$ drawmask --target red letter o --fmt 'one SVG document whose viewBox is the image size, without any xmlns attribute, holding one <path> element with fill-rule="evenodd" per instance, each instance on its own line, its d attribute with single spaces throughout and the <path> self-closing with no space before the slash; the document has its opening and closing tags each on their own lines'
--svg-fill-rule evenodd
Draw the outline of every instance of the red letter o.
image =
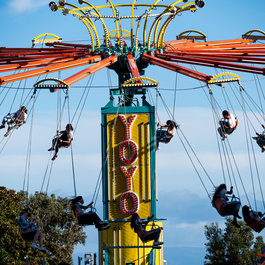
<svg viewBox="0 0 265 265">
<path fill-rule="evenodd" d="M 139 199 L 136 193 L 135 193 L 131 191 L 127 191 L 121 195 L 120 202 L 120 206 L 122 213 L 123 213 L 128 216 L 132 215 L 134 213 L 138 212 L 139 208 Z M 133 200 L 133 208 L 131 210 L 127 209 L 126 205 L 126 201 L 130 196 Z"/>
<path fill-rule="evenodd" d="M 124 164 L 128 165 L 134 163 L 136 161 L 138 154 L 138 148 L 135 142 L 131 140 L 127 140 L 123 142 L 122 142 L 119 148 L 119 155 L 120 159 Z M 131 147 L 132 151 L 132 156 L 130 158 L 126 158 L 125 155 L 125 148 L 127 147 Z"/>
</svg>

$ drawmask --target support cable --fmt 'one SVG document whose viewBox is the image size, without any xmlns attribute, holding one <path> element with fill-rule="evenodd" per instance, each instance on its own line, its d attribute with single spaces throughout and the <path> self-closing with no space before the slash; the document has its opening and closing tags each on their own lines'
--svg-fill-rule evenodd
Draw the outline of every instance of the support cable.
<svg viewBox="0 0 265 265">
<path fill-rule="evenodd" d="M 77 196 L 76 185 L 75 167 L 74 166 L 74 158 L 72 144 L 71 142 L 71 157 L 72 169 L 73 181 L 74 187 L 74 191 L 75 197 Z M 68 111 L 68 119 L 69 123 L 71 122 L 70 111 L 70 106 L 69 93 L 68 95 L 69 91 L 67 89 L 67 95 Z"/>
<path fill-rule="evenodd" d="M 229 141 L 227 141 L 230 152 L 234 163 L 235 167 L 237 171 L 237 173 L 238 175 L 242 186 L 246 197 L 249 205 L 251 205 L 246 191 L 242 178 L 237 165 L 236 162 L 234 155 L 232 151 L 231 145 L 230 145 Z"/>
<path fill-rule="evenodd" d="M 175 84 L 174 93 L 173 109 L 173 121 L 175 119 L 175 115 L 176 101 L 177 90 L 178 80 L 178 73 L 176 72 Z"/>
<path fill-rule="evenodd" d="M 97 201 L 97 200 L 99 193 L 101 183 L 102 179 L 101 174 L 102 176 L 102 170 L 103 166 L 105 166 L 107 162 L 109 153 L 109 142 L 107 146 L 107 147 L 105 160 L 101 168 L 97 181 L 96 185 L 92 199 L 92 200 L 94 203 L 95 206 Z M 116 113 L 113 125 L 113 131 L 116 125 L 117 119 L 119 114 L 119 110 L 121 105 L 121 100 L 119 100 L 118 108 Z"/>
<path fill-rule="evenodd" d="M 247 122 L 247 115 L 245 106 L 244 101 L 243 93 L 241 89 L 242 106 L 243 104 L 244 109 L 243 109 L 245 125 L 246 135 L 247 139 L 250 139 L 251 148 L 254 162 L 258 181 L 263 204 L 265 210 L 265 208 L 264 197 L 261 185 L 260 176 L 257 163 L 255 154 L 254 149 L 253 142 L 251 141 L 251 137 L 249 125 Z M 257 212 L 257 202 L 256 198 L 254 180 L 253 174 L 251 171 L 251 177 L 253 193 L 255 205 L 256 210 Z M 250 153 L 248 149 L 249 158 L 250 157 Z M 249 150 L 248 144 L 247 142 L 247 146 Z M 248 136 L 247 134 L 248 132 Z M 250 158 L 249 159 L 250 161 Z"/>
<path fill-rule="evenodd" d="M 79 123 L 83 110 L 87 101 L 88 96 L 91 89 L 91 86 L 93 82 L 94 78 L 94 74 L 93 74 L 87 83 L 87 88 L 88 88 L 86 93 L 83 98 L 83 94 L 82 97 L 84 100 L 83 99 L 83 104 L 82 106 L 78 117 L 77 120 L 74 131 L 74 133 Z M 72 119 L 72 124 L 74 119 L 75 118 L 75 114 L 77 113 L 75 113 Z M 90 85 L 88 85 L 89 83 L 90 81 Z"/>
<path fill-rule="evenodd" d="M 221 151 L 219 140 L 217 129 L 217 119 L 214 118 L 219 116 L 218 115 L 218 114 L 214 106 L 213 96 L 214 95 L 210 94 L 210 103 L 212 107 L 212 115 L 214 126 L 216 137 L 219 154 L 219 157 L 221 165 L 223 178 L 224 180 L 225 185 L 226 183 L 226 178 L 225 174 L 223 161 Z"/>
<path fill-rule="evenodd" d="M 36 91 L 35 89 L 33 96 L 33 100 L 31 121 L 30 128 L 28 144 L 27 150 L 26 163 L 24 175 L 23 187 L 23 191 L 25 191 L 25 182 L 27 178 L 27 195 L 29 192 L 29 185 L 30 173 L 31 155 L 32 140 L 33 130 L 34 111 L 34 109 L 36 100 L 36 96 L 35 95 Z"/>
<path fill-rule="evenodd" d="M 177 133 L 179 129 L 180 133 L 181 131 L 181 134 L 185 141 L 188 145 L 190 149 L 195 157 L 197 161 L 206 175 L 208 179 L 214 188 L 215 186 L 212 180 L 207 172 L 205 168 L 202 164 L 196 153 L 189 142 L 187 138 L 180 128 L 178 128 Z M 162 102 L 163 102 L 165 108 L 170 116 L 172 117 L 172 114 L 171 114 L 169 109 L 161 95 L 159 91 L 158 92 L 160 97 Z M 192 163 L 193 165 L 193 162 Z M 208 195 L 208 192 L 207 193 Z"/>
<path fill-rule="evenodd" d="M 210 200 L 212 200 L 210 195 L 200 175 L 190 155 L 185 145 L 178 132 L 177 130 L 177 134 L 180 140 L 185 151 L 189 158 L 196 173 L 199 178 L 199 179 L 205 190 Z"/>
</svg>

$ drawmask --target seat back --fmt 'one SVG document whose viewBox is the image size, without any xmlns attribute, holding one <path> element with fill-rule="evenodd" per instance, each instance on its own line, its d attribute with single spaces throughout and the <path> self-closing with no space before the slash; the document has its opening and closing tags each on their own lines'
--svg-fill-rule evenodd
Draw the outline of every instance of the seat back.
<svg viewBox="0 0 265 265">
<path fill-rule="evenodd" d="M 229 202 L 225 205 L 224 206 L 222 210 L 222 214 L 220 215 L 224 216 L 227 216 L 234 215 L 235 211 L 238 206 L 239 203 L 240 205 L 240 202 L 236 201 L 233 201 Z"/>
<path fill-rule="evenodd" d="M 265 139 L 260 137 L 259 136 L 257 140 L 258 144 L 265 146 Z"/>
<path fill-rule="evenodd" d="M 220 197 L 217 197 L 213 203 L 213 206 L 217 209 L 218 213 L 222 216 L 227 216 L 234 215 L 236 208 L 241 204 L 239 199 L 236 197 L 227 196 L 228 198 L 232 198 L 228 201 L 226 201 Z"/>
<path fill-rule="evenodd" d="M 216 209 L 221 216 L 222 214 L 223 210 L 224 206 L 228 203 L 224 201 L 219 197 L 217 197 L 213 203 L 213 205 Z"/>
<path fill-rule="evenodd" d="M 79 214 L 77 218 L 78 219 L 78 223 L 81 225 L 93 225 L 94 223 L 94 216 L 93 218 L 94 213 L 90 212 L 90 213 Z"/>
<path fill-rule="evenodd" d="M 80 212 L 77 206 L 74 205 L 72 209 L 73 209 L 74 214 L 77 219 L 80 214 Z"/>
<path fill-rule="evenodd" d="M 21 235 L 23 239 L 27 241 L 31 241 L 33 240 L 36 233 L 36 230 L 23 231 L 23 228 L 22 230 L 21 225 L 19 221 L 18 220 L 19 230 Z"/>
<path fill-rule="evenodd" d="M 251 219 L 248 225 L 256 232 L 258 232 L 258 233 L 262 231 L 265 226 L 265 222 L 259 219 L 254 218 L 252 219 Z"/>
</svg>

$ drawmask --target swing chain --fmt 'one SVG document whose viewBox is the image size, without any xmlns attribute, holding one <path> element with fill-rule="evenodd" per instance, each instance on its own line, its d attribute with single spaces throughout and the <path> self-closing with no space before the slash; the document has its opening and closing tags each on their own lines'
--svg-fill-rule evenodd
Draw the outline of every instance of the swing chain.
<svg viewBox="0 0 265 265">
<path fill-rule="evenodd" d="M 241 84 L 239 80 L 238 79 L 238 83 L 240 90 L 240 92 L 245 91 L 243 86 Z"/>
<path fill-rule="evenodd" d="M 212 95 L 213 95 L 213 93 L 209 83 L 207 83 L 207 86 L 209 90 L 209 94 Z"/>
</svg>

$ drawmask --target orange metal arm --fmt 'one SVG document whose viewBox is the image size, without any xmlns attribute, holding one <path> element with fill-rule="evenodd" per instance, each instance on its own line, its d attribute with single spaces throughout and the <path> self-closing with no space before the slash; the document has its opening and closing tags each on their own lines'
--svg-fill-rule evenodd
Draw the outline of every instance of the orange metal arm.
<svg viewBox="0 0 265 265">
<path fill-rule="evenodd" d="M 211 48 L 222 47 L 229 48 L 239 46 L 245 46 L 248 44 L 252 44 L 254 41 L 250 39 L 246 40 L 247 39 L 236 39 L 234 40 L 216 41 L 202 42 L 198 42 L 194 43 L 190 42 L 186 43 L 174 44 L 171 45 L 167 48 L 173 49 L 192 48 Z"/>
<path fill-rule="evenodd" d="M 143 53 L 141 57 L 144 61 L 148 62 L 153 64 L 179 73 L 190 77 L 201 81 L 206 82 L 212 78 L 212 76 L 203 74 L 203 73 L 198 72 L 182 66 L 174 64 L 175 63 L 168 62 L 162 59 L 157 58 L 153 56 Z"/>
<path fill-rule="evenodd" d="M 68 62 L 58 63 L 54 65 L 45 67 L 38 69 L 29 71 L 22 73 L 7 76 L 3 77 L 0 77 L 0 85 L 6 84 L 7 83 L 16 81 L 37 76 L 55 72 L 75 67 L 93 63 L 97 62 L 101 60 L 101 56 L 98 55 L 83 59 L 72 60 Z"/>
<path fill-rule="evenodd" d="M 202 58 L 216 60 L 221 61 L 232 62 L 249 63 L 260 64 L 264 64 L 265 62 L 265 54 L 264 52 L 264 57 L 250 56 L 244 54 L 216 54 L 212 53 L 210 54 L 205 52 L 199 53 L 181 52 L 178 51 L 174 52 L 167 52 L 163 54 L 173 54 L 186 57 Z"/>
<path fill-rule="evenodd" d="M 17 63 L 3 64 L 0 63 L 0 72 L 4 72 L 17 70 L 28 69 L 38 67 L 44 67 L 50 65 L 54 65 L 59 63 L 72 61 L 72 60 L 81 58 L 80 57 L 80 56 L 71 56 L 63 58 L 64 57 L 59 58 L 55 58 L 43 60 L 27 60 L 21 61 Z M 91 56 L 82 56 L 82 58 L 91 58 Z"/>
<path fill-rule="evenodd" d="M 132 75 L 132 78 L 135 78 L 140 77 L 140 73 L 139 73 L 135 58 L 131 55 L 133 54 L 127 54 L 127 58 L 126 62 L 129 70 Z M 142 83 L 142 81 L 140 80 L 136 80 L 136 83 Z"/>
<path fill-rule="evenodd" d="M 192 64 L 218 68 L 233 70 L 247 72 L 265 75 L 265 68 L 258 67 L 246 65 L 231 63 L 213 60 L 190 57 L 180 56 L 171 54 L 169 55 L 158 53 L 157 52 L 156 56 L 162 59 L 176 62 L 187 63 L 192 63 Z"/>
<path fill-rule="evenodd" d="M 64 82 L 65 82 L 69 85 L 71 85 L 76 82 L 98 71 L 104 68 L 113 64 L 118 61 L 117 60 L 118 56 L 115 54 L 114 54 L 107 58 L 106 58 L 99 62 L 77 73 L 65 79 Z"/>
</svg>

